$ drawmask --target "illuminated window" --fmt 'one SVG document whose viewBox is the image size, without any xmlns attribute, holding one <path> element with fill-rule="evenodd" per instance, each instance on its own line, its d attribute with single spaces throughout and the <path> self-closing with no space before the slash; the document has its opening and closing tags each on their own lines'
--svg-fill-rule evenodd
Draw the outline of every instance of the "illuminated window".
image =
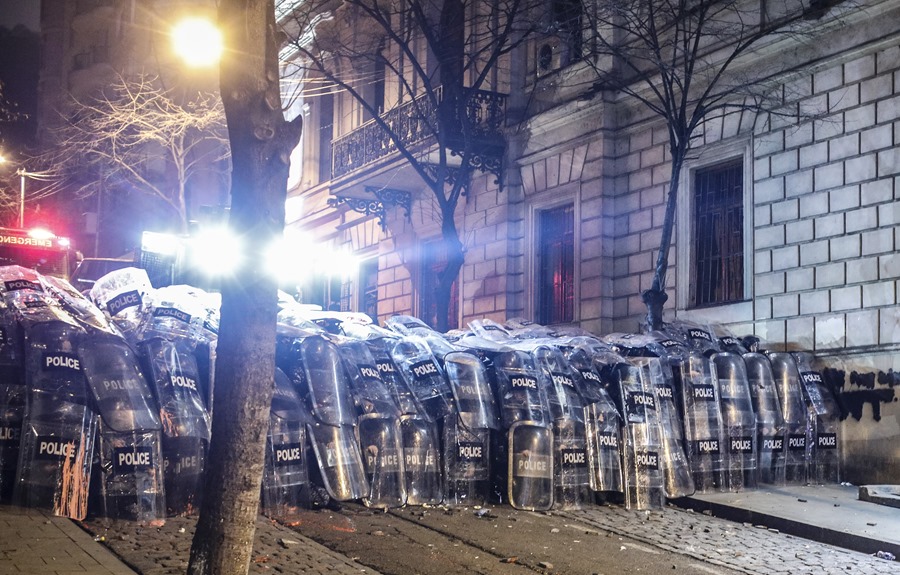
<svg viewBox="0 0 900 575">
<path fill-rule="evenodd" d="M 368 315 L 376 324 L 378 320 L 378 258 L 372 258 L 363 262 L 360 267 L 360 311 Z"/>
<path fill-rule="evenodd" d="M 540 211 L 538 217 L 538 295 L 537 318 L 539 323 L 547 325 L 571 322 L 574 318 L 574 207 L 572 203 L 561 207 Z"/>
</svg>

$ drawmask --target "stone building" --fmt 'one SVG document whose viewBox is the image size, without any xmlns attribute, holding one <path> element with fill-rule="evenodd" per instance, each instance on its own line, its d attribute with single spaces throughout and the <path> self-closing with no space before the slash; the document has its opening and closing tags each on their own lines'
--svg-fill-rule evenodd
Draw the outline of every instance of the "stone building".
<svg viewBox="0 0 900 575">
<path fill-rule="evenodd" d="M 192 99 L 197 92 L 216 92 L 218 88 L 217 68 L 188 68 L 172 48 L 171 29 L 182 19 L 188 17 L 215 17 L 215 4 L 207 0 L 42 0 L 40 16 L 41 40 L 41 61 L 37 100 L 38 140 L 46 148 L 59 140 L 56 130 L 71 111 L 73 98 L 85 103 L 121 78 L 127 81 L 143 78 L 152 79 L 154 87 L 171 94 L 173 102 L 179 98 Z M 141 230 L 176 231 L 171 208 L 145 194 L 128 194 L 130 186 L 120 185 L 115 194 L 94 190 L 89 197 L 64 212 L 77 248 L 87 254 L 114 256 L 139 246 Z M 193 164 L 191 175 L 187 182 L 187 213 L 196 219 L 202 206 L 223 207 L 227 202 L 227 181 L 222 177 L 226 166 L 220 160 L 200 160 Z M 178 187 L 173 166 L 165 161 L 166 153 L 152 149 L 146 153 L 158 161 L 141 176 L 165 190 L 174 199 Z M 207 155 L 218 159 L 222 152 Z M 71 214 L 82 214 L 74 221 Z"/>
<path fill-rule="evenodd" d="M 846 478 L 853 482 L 896 482 L 900 409 L 893 392 L 900 379 L 900 258 L 896 253 L 900 239 L 900 56 L 900 1 L 872 0 L 856 3 L 797 2 L 797 15 L 805 24 L 804 35 L 771 36 L 756 47 L 748 65 L 776 67 L 785 105 L 800 112 L 791 116 L 748 110 L 709 119 L 680 174 L 679 198 L 664 317 L 722 324 L 737 335 L 756 334 L 772 350 L 814 350 L 824 361 L 849 413 L 841 434 Z M 650 287 L 660 241 L 671 161 L 666 124 L 633 99 L 615 90 L 584 98 L 593 71 L 572 49 L 572 40 L 557 29 L 535 37 L 512 55 L 507 75 L 494 85 L 507 95 L 502 187 L 491 173 L 475 178 L 456 215 L 466 252 L 451 322 L 463 327 L 472 319 L 523 317 L 543 324 L 574 324 L 599 334 L 637 331 L 646 311 L 640 293 Z M 288 227 L 355 254 L 361 264 L 354 274 L 319 276 L 306 284 L 307 301 L 368 313 L 380 321 L 399 313 L 429 318 L 435 271 L 442 262 L 429 248 L 440 233 L 431 197 L 395 154 L 380 155 L 346 170 L 347 141 L 376 129 L 346 94 L 309 91 L 294 104 L 305 117 L 303 142 L 296 152 L 289 192 Z M 590 56 L 589 25 L 577 49 Z M 700 246 L 713 242 L 718 259 L 707 259 Z M 753 9 L 772 12 L 776 3 L 766 0 Z"/>
</svg>

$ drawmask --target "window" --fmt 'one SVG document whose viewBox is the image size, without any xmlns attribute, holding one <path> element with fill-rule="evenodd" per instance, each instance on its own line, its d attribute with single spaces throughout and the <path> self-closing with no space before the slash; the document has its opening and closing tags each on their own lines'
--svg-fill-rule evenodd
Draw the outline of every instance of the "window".
<svg viewBox="0 0 900 575">
<path fill-rule="evenodd" d="M 378 297 L 378 258 L 372 258 L 363 262 L 360 267 L 360 301 L 359 310 L 366 314 L 376 323 L 378 322 L 378 313 L 377 309 Z"/>
<path fill-rule="evenodd" d="M 538 259 L 537 272 L 538 280 L 537 317 L 539 323 L 546 325 L 572 322 L 574 318 L 575 257 L 574 226 L 574 204 L 569 204 L 561 207 L 539 211 L 538 216 Z"/>
<path fill-rule="evenodd" d="M 319 183 L 331 180 L 332 176 L 332 148 L 334 113 L 334 98 L 332 94 L 328 93 L 319 97 L 319 123 L 318 127 L 319 135 L 319 160 L 318 173 Z"/>
<path fill-rule="evenodd" d="M 744 223 L 743 164 L 741 159 L 697 170 L 694 178 L 693 201 L 693 225 L 694 235 L 692 243 L 694 272 L 691 284 L 693 306 L 700 307 L 738 302 L 744 300 Z"/>
<path fill-rule="evenodd" d="M 446 268 L 447 258 L 441 241 L 434 241 L 424 244 L 422 252 L 422 262 L 420 270 L 419 293 L 419 318 L 432 327 L 437 327 L 437 300 L 436 296 L 438 284 L 438 276 Z M 459 284 L 458 279 L 452 283 L 447 322 L 448 329 L 454 329 L 458 327 L 459 308 Z"/>
</svg>

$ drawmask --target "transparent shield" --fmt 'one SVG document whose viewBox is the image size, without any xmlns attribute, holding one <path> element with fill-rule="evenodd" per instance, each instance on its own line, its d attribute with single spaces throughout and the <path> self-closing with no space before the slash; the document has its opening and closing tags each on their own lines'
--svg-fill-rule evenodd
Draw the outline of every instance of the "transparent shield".
<svg viewBox="0 0 900 575">
<path fill-rule="evenodd" d="M 300 510 L 308 505 L 308 494 L 309 476 L 306 449 L 307 441 L 306 428 L 301 417 L 291 417 L 291 412 L 285 404 L 277 413 L 274 409 L 270 417 L 270 426 L 266 443 L 265 466 L 262 484 L 261 498 L 262 512 L 267 516 L 281 520 L 288 520 Z"/>
<path fill-rule="evenodd" d="M 712 356 L 718 379 L 726 452 L 726 484 L 728 489 L 735 491 L 756 487 L 758 483 L 757 462 L 757 435 L 756 418 L 753 407 L 746 368 L 742 356 L 728 352 L 719 352 Z"/>
<path fill-rule="evenodd" d="M 406 415 L 401 417 L 400 421 L 404 458 L 404 465 L 409 505 L 436 505 L 441 503 L 443 490 L 440 463 L 439 440 L 435 426 L 432 422 L 417 416 Z"/>
<path fill-rule="evenodd" d="M 747 370 L 750 391 L 757 420 L 757 440 L 759 481 L 766 484 L 783 485 L 785 481 L 785 448 L 784 444 L 785 426 L 783 418 L 770 362 L 764 355 L 757 353 L 745 353 L 743 357 Z"/>
<path fill-rule="evenodd" d="M 362 415 L 373 414 L 399 416 L 400 410 L 396 397 L 382 377 L 375 360 L 366 344 L 360 341 L 351 341 L 340 344 L 339 349 L 349 375 L 351 393 L 358 410 Z"/>
<path fill-rule="evenodd" d="M 338 501 L 347 501 L 368 496 L 368 486 L 359 447 L 351 426 L 333 426 L 316 423 L 308 425 L 308 431 L 312 440 L 313 449 L 325 488 L 331 497 Z"/>
<path fill-rule="evenodd" d="M 497 384 L 502 426 L 508 429 L 515 423 L 521 421 L 528 421 L 549 426 L 551 421 L 549 406 L 544 387 L 540 384 L 542 376 L 535 366 L 531 355 L 523 351 L 503 351 L 495 357 L 493 367 Z"/>
<path fill-rule="evenodd" d="M 459 419 L 451 415 L 445 418 L 444 432 L 444 470 L 446 491 L 444 500 L 447 505 L 462 506 L 482 505 L 488 501 L 490 487 L 491 456 L 490 443 L 490 430 L 483 428 L 474 428 L 463 425 Z"/>
<path fill-rule="evenodd" d="M 85 376 L 92 391 L 105 428 L 115 432 L 146 431 L 158 431 L 160 427 L 159 412 L 144 376 L 140 369 L 137 357 L 128 345 L 121 339 L 115 336 L 93 333 L 80 340 L 78 350 Z"/>
<path fill-rule="evenodd" d="M 74 385 L 66 389 L 33 389 L 29 394 L 24 424 L 13 501 L 17 505 L 48 510 L 54 514 L 80 520 L 86 517 L 92 464 L 94 455 L 94 441 L 97 431 L 97 414 L 89 407 L 86 387 L 82 381 L 80 390 Z"/>
<path fill-rule="evenodd" d="M 433 354 L 423 339 L 416 336 L 406 336 L 395 344 L 391 352 L 394 362 L 400 370 L 404 380 L 418 402 L 430 417 L 437 419 L 453 412 L 452 393 L 442 370 Z"/>
<path fill-rule="evenodd" d="M 401 507 L 407 503 L 407 491 L 405 467 L 399 420 L 393 416 L 383 416 L 376 414 L 370 414 L 359 417 L 359 438 L 366 474 L 370 488 L 368 493 L 363 499 L 363 503 L 368 507 L 384 509 Z"/>
<path fill-rule="evenodd" d="M 610 409 L 611 405 L 603 402 L 594 402 L 585 407 L 587 427 L 588 452 L 591 476 L 591 490 L 599 492 L 617 492 L 622 491 L 621 445 L 621 419 L 616 409 Z"/>
<path fill-rule="evenodd" d="M 315 336 L 302 340 L 299 347 L 310 398 L 310 406 L 315 417 L 322 423 L 329 426 L 353 426 L 357 420 L 349 390 L 349 382 L 337 347 L 323 338 Z"/>
<path fill-rule="evenodd" d="M 100 430 L 100 484 L 104 516 L 109 518 L 142 521 L 152 525 L 161 525 L 166 517 L 162 458 L 159 431 L 118 432 L 105 427 L 105 420 L 101 419 Z"/>
<path fill-rule="evenodd" d="M 785 460 L 785 483 L 795 485 L 806 484 L 808 479 L 808 464 L 812 455 L 811 442 L 807 440 L 810 433 L 806 407 L 800 381 L 800 374 L 793 357 L 789 353 L 774 352 L 768 354 L 785 424 L 784 452 Z"/>
<path fill-rule="evenodd" d="M 668 498 L 677 498 L 693 494 L 695 489 L 690 467 L 684 448 L 684 426 L 676 402 L 673 377 L 669 365 L 654 357 L 633 357 L 630 361 L 641 368 L 644 379 L 654 391 L 660 426 L 660 451 L 661 465 L 665 482 L 665 493 Z"/>
<path fill-rule="evenodd" d="M 563 509 L 581 509 L 590 497 L 590 488 L 591 482 L 586 432 L 586 427 L 583 421 L 571 419 L 556 419 L 553 425 L 554 453 L 554 508 Z"/>
<path fill-rule="evenodd" d="M 507 494 L 511 507 L 534 511 L 551 509 L 553 502 L 553 434 L 549 427 L 526 421 L 516 421 L 507 432 L 508 442 L 508 477 Z"/>
<path fill-rule="evenodd" d="M 689 461 L 696 490 L 700 492 L 718 491 L 726 488 L 724 473 L 725 459 L 724 434 L 716 373 L 712 363 L 705 357 L 694 351 L 679 358 L 672 358 L 671 363 L 677 387 L 681 390 L 686 452 Z"/>
<path fill-rule="evenodd" d="M 444 358 L 444 368 L 452 391 L 457 413 L 462 427 L 472 430 L 499 429 L 499 423 L 495 401 L 484 365 L 475 355 L 467 352 L 450 352 Z"/>
</svg>

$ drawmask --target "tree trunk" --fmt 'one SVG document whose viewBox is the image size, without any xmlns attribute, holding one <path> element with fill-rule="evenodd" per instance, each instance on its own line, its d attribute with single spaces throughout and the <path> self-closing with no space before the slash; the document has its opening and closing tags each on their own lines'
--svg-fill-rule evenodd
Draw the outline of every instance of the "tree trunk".
<svg viewBox="0 0 900 575">
<path fill-rule="evenodd" d="M 651 288 L 641 293 L 642 299 L 648 309 L 646 318 L 649 329 L 656 330 L 663 327 L 663 307 L 668 298 L 665 288 L 668 268 L 668 256 L 672 241 L 672 235 L 675 223 L 676 209 L 680 174 L 687 150 L 674 149 L 672 155 L 672 162 L 669 187 L 658 255 Z"/>
<path fill-rule="evenodd" d="M 449 330 L 449 318 L 452 289 L 454 283 L 457 279 L 465 259 L 462 244 L 459 239 L 453 215 L 453 210 L 444 210 L 452 212 L 448 214 L 442 214 L 442 241 L 446 258 L 446 266 L 438 275 L 438 283 L 436 293 L 436 329 L 442 333 Z"/>
<path fill-rule="evenodd" d="M 290 152 L 300 138 L 300 121 L 285 122 L 281 108 L 273 3 L 269 0 L 220 0 L 219 24 L 230 47 L 221 64 L 220 88 L 226 114 L 232 153 L 231 230 L 243 239 L 244 250 L 238 274 L 224 282 L 216 368 L 212 436 L 200 516 L 192 544 L 188 574 L 193 575 L 244 575 L 249 571 L 264 459 L 264 449 L 274 377 L 276 306 L 276 281 L 264 271 L 265 251 L 282 232 Z"/>
</svg>

